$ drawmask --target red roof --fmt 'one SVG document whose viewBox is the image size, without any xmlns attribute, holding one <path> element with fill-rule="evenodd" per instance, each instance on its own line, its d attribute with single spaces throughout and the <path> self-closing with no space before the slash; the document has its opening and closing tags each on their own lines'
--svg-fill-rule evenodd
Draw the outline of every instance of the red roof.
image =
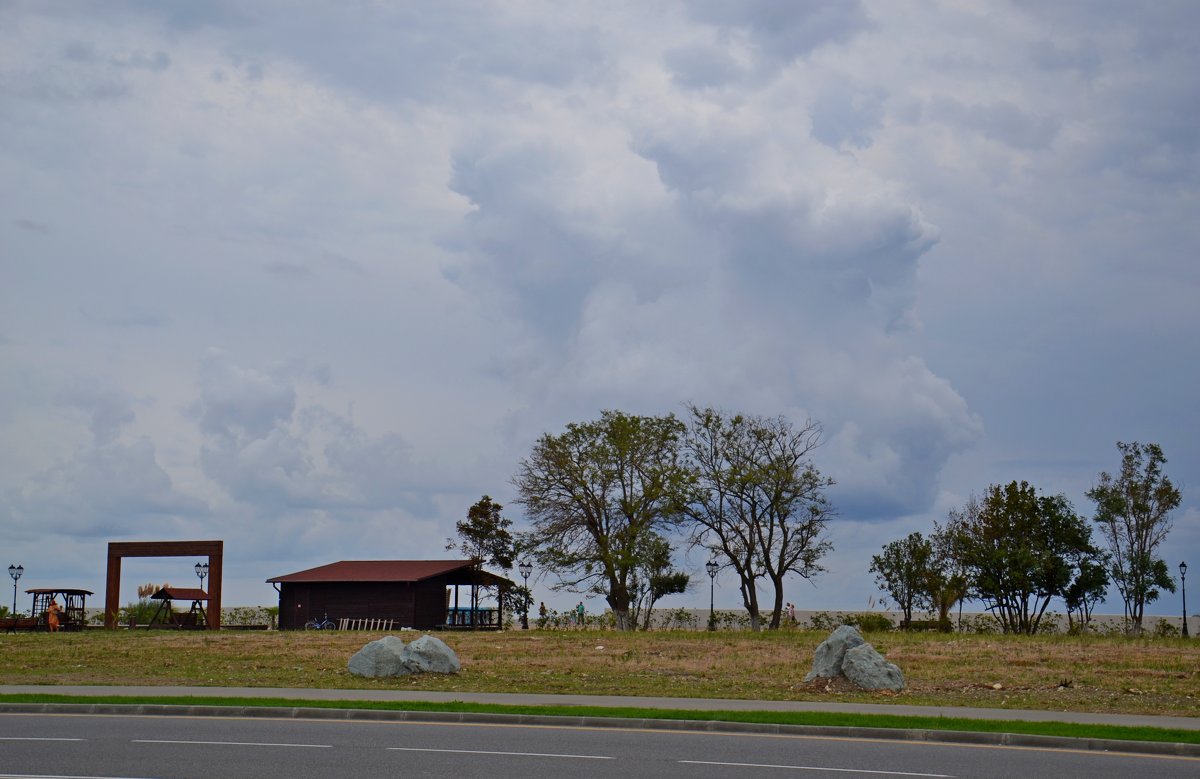
<svg viewBox="0 0 1200 779">
<path fill-rule="evenodd" d="M 208 594 L 201 589 L 191 588 L 169 587 L 160 588 L 160 589 L 151 596 L 151 599 L 166 600 L 208 600 Z"/>
<path fill-rule="evenodd" d="M 377 560 L 373 561 L 342 561 L 269 579 L 267 583 L 350 582 L 416 582 L 441 575 L 472 568 L 472 562 L 468 560 Z M 485 572 L 483 576 L 492 576 Z"/>
</svg>

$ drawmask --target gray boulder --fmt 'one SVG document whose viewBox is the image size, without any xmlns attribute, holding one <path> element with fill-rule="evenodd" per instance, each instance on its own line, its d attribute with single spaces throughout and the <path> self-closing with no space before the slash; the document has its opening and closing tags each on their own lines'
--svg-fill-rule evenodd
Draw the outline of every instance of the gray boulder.
<svg viewBox="0 0 1200 779">
<path fill-rule="evenodd" d="M 367 677 L 383 677 L 398 676 L 416 673 L 436 673 L 451 674 L 461 671 L 461 663 L 452 649 L 441 640 L 425 634 L 408 645 L 393 635 L 368 643 L 349 659 L 348 669 L 352 675 Z"/>
<path fill-rule="evenodd" d="M 815 650 L 813 668 L 804 679 L 806 683 L 818 678 L 833 678 L 843 675 L 843 660 L 848 650 L 863 645 L 865 641 L 856 627 L 848 625 L 841 625 L 824 641 Z"/>
<path fill-rule="evenodd" d="M 368 677 L 383 677 L 401 675 L 409 673 L 406 663 L 404 642 L 395 636 L 387 636 L 381 639 L 368 643 L 349 659 L 348 668 L 352 675 Z"/>
<path fill-rule="evenodd" d="M 405 663 L 411 673 L 433 673 L 452 674 L 461 671 L 461 664 L 456 654 L 449 646 L 439 639 L 429 635 L 423 635 L 405 648 Z"/>
<path fill-rule="evenodd" d="M 904 677 L 899 667 L 888 661 L 868 643 L 864 643 L 845 652 L 842 664 L 842 671 L 846 678 L 862 689 L 871 690 L 884 690 L 901 691 L 904 687 Z"/>
</svg>

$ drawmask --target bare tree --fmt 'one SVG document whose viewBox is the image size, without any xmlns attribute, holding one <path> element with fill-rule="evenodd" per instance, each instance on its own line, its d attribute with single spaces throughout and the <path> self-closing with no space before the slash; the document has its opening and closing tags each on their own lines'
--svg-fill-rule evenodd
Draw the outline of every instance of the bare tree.
<svg viewBox="0 0 1200 779">
<path fill-rule="evenodd" d="M 826 523 L 834 513 L 823 492 L 834 481 L 821 475 L 808 457 L 821 443 L 821 425 L 810 420 L 797 428 L 784 418 L 729 416 L 715 409 L 689 406 L 690 425 L 684 442 L 695 481 L 686 511 L 692 525 L 692 543 L 707 548 L 720 562 L 737 572 L 743 602 L 755 631 L 762 627 L 757 585 L 761 578 L 771 582 L 774 592 L 769 628 L 779 628 L 784 604 L 784 577 L 791 572 L 807 579 L 824 571 L 818 561 L 833 548 L 825 537 Z"/>
<path fill-rule="evenodd" d="M 1109 575 L 1122 597 L 1130 632 L 1136 635 L 1142 633 L 1145 604 L 1158 598 L 1161 588 L 1174 593 L 1175 586 L 1164 560 L 1157 556 L 1157 549 L 1172 527 L 1171 512 L 1181 503 L 1181 493 L 1163 472 L 1166 459 L 1159 445 L 1117 442 L 1122 455 L 1121 469 L 1116 476 L 1101 472 L 1097 486 L 1087 492 L 1087 496 L 1096 503 L 1095 521 L 1099 526 L 1109 552 Z"/>
</svg>

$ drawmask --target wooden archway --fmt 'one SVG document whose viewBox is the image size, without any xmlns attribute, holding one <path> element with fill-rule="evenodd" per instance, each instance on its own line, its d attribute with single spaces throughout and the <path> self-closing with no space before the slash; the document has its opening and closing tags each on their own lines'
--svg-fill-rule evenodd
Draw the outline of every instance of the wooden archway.
<svg viewBox="0 0 1200 779">
<path fill-rule="evenodd" d="M 207 557 L 209 568 L 209 584 L 206 620 L 208 630 L 217 630 L 220 626 L 223 556 L 223 540 L 207 541 L 112 542 L 108 546 L 108 556 L 105 607 L 105 628 L 116 629 L 119 609 L 121 561 L 125 557 Z"/>
</svg>

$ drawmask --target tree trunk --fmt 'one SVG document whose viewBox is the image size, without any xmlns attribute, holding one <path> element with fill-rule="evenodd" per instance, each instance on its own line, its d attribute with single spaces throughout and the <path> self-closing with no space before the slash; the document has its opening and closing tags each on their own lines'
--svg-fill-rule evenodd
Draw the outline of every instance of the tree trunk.
<svg viewBox="0 0 1200 779">
<path fill-rule="evenodd" d="M 768 628 L 772 630 L 776 630 L 780 628 L 784 599 L 784 593 L 782 576 L 776 579 L 773 575 L 771 578 L 775 593 L 771 618 Z"/>
</svg>

